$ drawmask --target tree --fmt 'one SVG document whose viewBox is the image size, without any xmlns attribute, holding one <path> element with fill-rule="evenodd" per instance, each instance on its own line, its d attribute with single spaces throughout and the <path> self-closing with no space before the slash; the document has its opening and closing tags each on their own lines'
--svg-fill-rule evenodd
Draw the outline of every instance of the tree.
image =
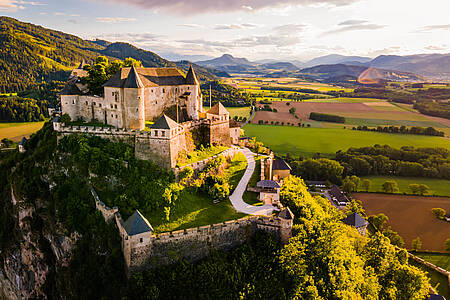
<svg viewBox="0 0 450 300">
<path fill-rule="evenodd" d="M 60 119 L 61 122 L 65 124 L 67 124 L 71 122 L 71 116 L 70 118 L 69 114 L 66 113 L 62 115 Z"/>
<path fill-rule="evenodd" d="M 421 249 L 422 247 L 422 243 L 420 237 L 415 238 L 417 239 L 412 240 L 412 249 L 415 251 L 417 251 Z"/>
<path fill-rule="evenodd" d="M 382 231 L 385 223 L 390 219 L 385 215 L 386 214 L 381 213 L 377 215 L 370 215 L 368 219 L 369 221 L 377 230 Z"/>
<path fill-rule="evenodd" d="M 450 239 L 447 239 L 445 243 L 446 247 L 446 251 L 450 252 Z"/>
<path fill-rule="evenodd" d="M 371 186 L 371 181 L 368 179 L 364 179 L 362 182 L 362 188 L 367 192 L 368 192 Z"/>
<path fill-rule="evenodd" d="M 440 219 L 444 219 L 445 215 L 446 215 L 446 211 L 444 209 L 440 208 L 432 208 L 432 213 L 434 214 L 436 218 Z"/>
<path fill-rule="evenodd" d="M 418 191 L 420 195 L 424 195 L 424 194 L 428 193 L 429 189 L 430 188 L 426 185 L 424 184 L 419 184 L 418 189 Z"/>
<path fill-rule="evenodd" d="M 354 191 L 356 191 L 357 187 L 353 181 L 348 177 L 346 177 L 343 182 L 342 187 L 342 188 L 346 193 L 350 193 Z"/>
<path fill-rule="evenodd" d="M 412 194 L 419 194 L 419 184 L 410 184 L 409 187 L 410 191 L 411 189 Z"/>
<path fill-rule="evenodd" d="M 383 230 L 383 235 L 384 235 L 389 238 L 389 239 L 391 243 L 392 244 L 401 248 L 404 246 L 404 242 L 403 238 L 396 232 L 391 229 L 390 225 L 387 229 Z"/>
<path fill-rule="evenodd" d="M 383 191 L 387 193 L 394 193 L 399 191 L 399 189 L 397 183 L 394 181 L 386 181 L 382 186 Z"/>
</svg>

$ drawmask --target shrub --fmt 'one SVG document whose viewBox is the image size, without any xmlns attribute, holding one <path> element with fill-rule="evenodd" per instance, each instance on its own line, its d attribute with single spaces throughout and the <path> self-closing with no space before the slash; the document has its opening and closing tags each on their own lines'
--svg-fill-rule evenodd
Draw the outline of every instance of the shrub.
<svg viewBox="0 0 450 300">
<path fill-rule="evenodd" d="M 450 239 L 447 239 L 445 243 L 446 247 L 446 251 L 450 252 Z"/>
<path fill-rule="evenodd" d="M 62 115 L 60 119 L 61 122 L 65 124 L 70 123 L 71 121 L 71 117 L 66 113 Z"/>
<path fill-rule="evenodd" d="M 417 239 L 412 240 L 412 249 L 416 251 L 420 250 L 422 247 L 422 243 L 420 237 L 415 238 Z"/>
<path fill-rule="evenodd" d="M 394 193 L 399 191 L 398 184 L 394 181 L 386 181 L 382 186 L 383 191 L 387 193 Z"/>
<path fill-rule="evenodd" d="M 434 214 L 436 218 L 440 219 L 444 219 L 445 215 L 446 215 L 446 211 L 444 209 L 440 208 L 432 208 L 432 210 L 431 210 L 433 214 Z"/>
</svg>

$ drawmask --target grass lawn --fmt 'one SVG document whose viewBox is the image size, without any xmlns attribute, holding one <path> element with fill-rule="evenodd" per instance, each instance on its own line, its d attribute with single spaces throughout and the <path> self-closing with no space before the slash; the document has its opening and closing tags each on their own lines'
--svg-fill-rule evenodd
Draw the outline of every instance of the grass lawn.
<svg viewBox="0 0 450 300">
<path fill-rule="evenodd" d="M 249 181 L 248 186 L 252 187 L 256 187 L 257 182 L 260 180 L 261 162 L 261 157 L 257 157 L 256 159 L 255 157 L 256 162 L 255 166 L 255 170 L 252 175 Z M 258 198 L 258 193 L 249 191 L 245 191 L 243 197 L 244 202 L 248 204 L 257 206 L 259 205 L 263 205 L 263 204 Z"/>
<path fill-rule="evenodd" d="M 0 123 L 0 140 L 4 138 L 8 138 L 16 142 L 21 140 L 23 136 L 28 136 L 36 132 L 43 127 L 44 121 L 42 122 L 38 122 L 16 123 Z"/>
<path fill-rule="evenodd" d="M 397 182 L 399 189 L 399 193 L 411 194 L 409 187 L 410 184 L 424 184 L 428 186 L 431 190 L 425 195 L 446 196 L 450 196 L 450 180 L 429 178 L 413 177 L 406 177 L 372 176 L 361 177 L 361 181 L 364 179 L 369 179 L 371 182 L 371 186 L 368 192 L 382 192 L 382 184 L 388 180 L 392 180 Z M 361 193 L 363 191 L 361 187 L 358 188 Z"/>
<path fill-rule="evenodd" d="M 433 264 L 446 270 L 450 270 L 450 253 L 440 253 L 420 252 L 413 252 L 413 254 Z"/>
<path fill-rule="evenodd" d="M 403 146 L 428 147 L 437 147 L 450 148 L 450 140 L 444 138 L 414 135 L 406 135 L 372 132 L 355 131 L 350 129 L 301 128 L 297 127 L 247 124 L 244 128 L 246 136 L 255 137 L 278 154 L 284 154 L 289 153 L 295 156 L 301 155 L 311 157 L 316 153 L 320 153 L 324 156 L 331 157 L 339 150 L 346 150 L 351 147 L 373 146 L 374 144 L 389 145 L 395 148 L 399 148 Z"/>
<path fill-rule="evenodd" d="M 146 216 L 154 228 L 157 233 L 184 229 L 219 223 L 230 220 L 238 219 L 247 215 L 245 214 L 236 212 L 231 203 L 228 199 L 217 204 L 213 204 L 211 197 L 201 192 L 197 192 L 192 188 L 188 188 L 183 190 L 180 197 L 177 202 L 173 211 L 171 213 L 170 220 L 168 223 L 162 214 L 155 214 Z M 247 166 L 247 162 L 245 157 L 242 153 L 238 153 L 232 160 L 229 166 L 225 171 L 222 177 L 230 183 L 231 187 L 230 194 L 236 186 L 244 173 Z"/>
<path fill-rule="evenodd" d="M 226 150 L 229 147 L 219 146 L 213 146 L 206 148 L 203 150 L 196 150 L 190 153 L 189 154 L 187 159 L 182 163 L 178 163 L 178 166 L 183 166 L 206 159 L 207 158 L 213 156 Z"/>
</svg>

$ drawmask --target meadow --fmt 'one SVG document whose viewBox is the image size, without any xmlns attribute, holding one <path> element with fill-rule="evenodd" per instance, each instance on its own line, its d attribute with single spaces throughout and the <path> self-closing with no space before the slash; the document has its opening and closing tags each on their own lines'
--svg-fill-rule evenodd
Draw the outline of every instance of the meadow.
<svg viewBox="0 0 450 300">
<path fill-rule="evenodd" d="M 360 179 L 369 179 L 371 182 L 371 186 L 368 192 L 383 192 L 382 188 L 382 184 L 387 181 L 390 180 L 397 182 L 399 189 L 399 194 L 411 194 L 411 190 L 409 188 L 409 184 L 423 184 L 427 185 L 430 189 L 426 195 L 441 196 L 446 196 L 450 197 L 450 180 L 429 178 L 413 177 L 375 176 L 365 176 Z M 365 191 L 360 186 L 358 191 Z"/>
<path fill-rule="evenodd" d="M 247 119 L 250 117 L 251 107 L 226 107 L 230 114 L 230 118 L 234 118 L 235 116 L 240 117 L 246 117 Z"/>
<path fill-rule="evenodd" d="M 393 134 L 385 133 L 356 131 L 349 129 L 302 128 L 291 126 L 282 126 L 262 125 L 246 124 L 244 128 L 246 136 L 255 137 L 278 154 L 284 154 L 289 153 L 297 157 L 301 155 L 306 157 L 310 157 L 319 152 L 322 156 L 329 157 L 334 156 L 335 152 L 339 150 L 346 150 L 351 147 L 355 147 L 372 146 L 376 144 L 384 145 L 386 144 L 398 149 L 403 146 L 428 147 L 437 147 L 450 148 L 450 140 L 439 137 L 435 137 L 412 135 Z"/>
<path fill-rule="evenodd" d="M 0 123 L 0 139 L 7 138 L 12 140 L 16 142 L 20 141 L 24 136 L 28 136 L 38 131 L 42 127 L 45 122 L 31 122 L 27 123 Z"/>
<path fill-rule="evenodd" d="M 247 215 L 236 212 L 229 199 L 214 205 L 211 197 L 201 192 L 195 190 L 195 188 L 187 188 L 182 191 L 173 211 L 171 211 L 170 220 L 166 221 L 165 217 L 161 214 L 153 214 L 146 217 L 152 225 L 156 233 L 178 230 L 219 223 L 230 220 L 238 219 Z M 234 190 L 244 173 L 247 166 L 246 158 L 243 154 L 239 153 L 232 159 L 229 166 L 222 175 L 222 178 L 226 180 L 231 186 L 230 193 Z"/>
</svg>

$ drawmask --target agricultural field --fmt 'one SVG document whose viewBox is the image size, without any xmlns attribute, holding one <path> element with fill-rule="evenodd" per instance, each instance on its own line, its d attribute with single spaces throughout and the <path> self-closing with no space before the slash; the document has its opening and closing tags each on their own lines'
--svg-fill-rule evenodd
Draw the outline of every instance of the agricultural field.
<svg viewBox="0 0 450 300">
<path fill-rule="evenodd" d="M 27 137 L 41 129 L 45 122 L 30 122 L 28 123 L 0 123 L 0 139 L 7 138 L 12 140 L 16 142 L 20 141 L 24 136 Z"/>
<path fill-rule="evenodd" d="M 163 215 L 157 214 L 146 216 L 149 221 L 152 225 L 156 233 L 178 230 L 218 223 L 241 218 L 246 214 L 236 212 L 231 203 L 228 199 L 217 204 L 213 204 L 212 199 L 207 195 L 200 192 L 196 192 L 194 188 L 188 188 L 182 191 L 174 209 L 171 213 L 169 222 L 168 223 Z M 246 157 L 239 152 L 232 160 L 229 167 L 222 176 L 231 186 L 230 193 L 234 190 L 244 173 L 247 166 Z"/>
<path fill-rule="evenodd" d="M 299 122 L 310 124 L 313 127 L 320 127 L 324 128 L 338 125 L 327 122 L 319 122 L 308 119 L 311 112 L 316 112 L 341 116 L 346 118 L 345 124 L 339 125 L 339 127 L 348 126 L 384 126 L 388 125 L 403 126 L 433 127 L 439 130 L 447 129 L 443 132 L 447 132 L 450 127 L 450 120 L 436 117 L 426 116 L 415 111 L 410 108 L 397 105 L 393 103 L 375 99 L 367 99 L 367 102 L 360 102 L 364 99 L 356 98 L 339 98 L 344 101 L 320 100 L 315 100 L 300 102 L 274 102 L 269 106 L 277 111 L 257 111 L 252 123 L 257 124 L 261 120 L 270 124 L 273 122 L 289 122 L 295 124 Z M 288 112 L 291 108 L 295 108 L 295 113 Z"/>
<path fill-rule="evenodd" d="M 230 114 L 230 118 L 234 118 L 235 116 L 240 117 L 246 117 L 247 119 L 250 117 L 251 107 L 226 107 Z"/>
<path fill-rule="evenodd" d="M 247 124 L 244 128 L 246 136 L 255 137 L 278 154 L 284 154 L 289 153 L 297 157 L 301 155 L 305 157 L 310 157 L 317 153 L 321 153 L 322 156 L 329 157 L 333 157 L 336 151 L 341 150 L 346 150 L 351 147 L 356 147 L 373 146 L 374 144 L 389 145 L 395 148 L 399 148 L 403 146 L 426 147 L 441 147 L 450 149 L 450 140 L 445 138 L 414 135 L 393 134 L 374 132 L 356 131 L 349 129 L 329 128 L 331 129 L 315 128 L 301 128 L 293 126 L 283 126 L 261 125 Z"/>
<path fill-rule="evenodd" d="M 411 194 L 411 190 L 409 188 L 409 184 L 423 184 L 427 185 L 430 189 L 426 195 L 435 196 L 445 196 L 450 197 L 450 180 L 429 178 L 411 177 L 399 177 L 377 176 L 365 176 L 360 179 L 369 179 L 371 182 L 371 186 L 368 192 L 383 192 L 382 188 L 382 184 L 387 181 L 390 180 L 397 182 L 399 189 L 399 194 Z M 360 186 L 359 191 L 364 191 Z"/>
<path fill-rule="evenodd" d="M 366 211 L 367 215 L 373 215 L 383 213 L 389 217 L 388 225 L 398 232 L 405 242 L 405 248 L 411 249 L 411 241 L 419 236 L 423 244 L 422 250 L 445 252 L 445 243 L 446 239 L 450 238 L 450 227 L 447 222 L 436 218 L 431 211 L 432 208 L 440 207 L 450 212 L 450 197 L 444 197 L 409 196 L 401 195 L 394 195 L 367 193 L 354 193 L 353 197 L 361 201 Z"/>
</svg>

